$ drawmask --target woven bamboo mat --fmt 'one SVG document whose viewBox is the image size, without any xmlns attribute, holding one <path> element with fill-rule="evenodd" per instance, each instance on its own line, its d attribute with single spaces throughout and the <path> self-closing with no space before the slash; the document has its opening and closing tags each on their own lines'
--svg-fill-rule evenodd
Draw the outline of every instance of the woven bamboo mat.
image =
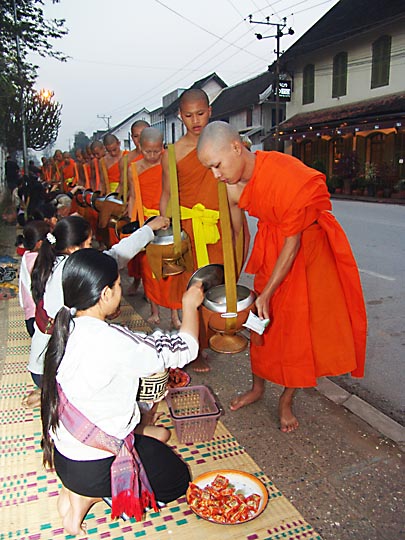
<svg viewBox="0 0 405 540">
<path fill-rule="evenodd" d="M 39 409 L 28 410 L 21 407 L 21 398 L 34 388 L 26 369 L 30 341 L 25 329 L 22 312 L 16 299 L 8 300 L 8 331 L 5 355 L 0 382 L 0 540 L 59 540 L 73 538 L 63 531 L 56 507 L 56 501 L 61 485 L 56 475 L 45 471 L 42 466 L 40 444 L 41 430 Z M 169 538 L 176 540 L 221 538 L 225 539 L 268 540 L 321 540 L 319 536 L 262 471 L 219 420 L 214 437 L 211 441 L 192 444 L 179 444 L 165 404 L 161 404 L 161 409 L 164 413 L 160 423 L 172 431 L 171 444 L 188 464 L 194 477 L 202 473 L 218 469 L 236 469 L 252 473 L 266 485 L 269 493 L 269 503 L 261 516 L 246 524 L 227 526 L 209 523 L 195 516 L 188 507 L 184 497 L 163 508 L 159 513 L 149 512 L 142 523 L 120 520 L 111 522 L 111 510 L 105 503 L 97 503 L 86 517 L 87 534 L 76 538 L 123 540 L 135 539 L 158 540 Z M 144 321 L 124 302 L 120 320 L 135 330 L 147 331 Z"/>
</svg>

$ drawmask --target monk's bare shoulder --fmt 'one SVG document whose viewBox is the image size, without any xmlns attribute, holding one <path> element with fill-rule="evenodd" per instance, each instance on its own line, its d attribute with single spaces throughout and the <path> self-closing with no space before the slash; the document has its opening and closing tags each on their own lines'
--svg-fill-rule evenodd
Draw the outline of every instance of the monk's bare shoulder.
<svg viewBox="0 0 405 540">
<path fill-rule="evenodd" d="M 197 144 L 197 140 L 194 138 L 190 138 L 185 135 L 174 143 L 176 158 L 176 162 L 179 162 L 181 160 L 192 151 L 196 148 Z"/>
</svg>

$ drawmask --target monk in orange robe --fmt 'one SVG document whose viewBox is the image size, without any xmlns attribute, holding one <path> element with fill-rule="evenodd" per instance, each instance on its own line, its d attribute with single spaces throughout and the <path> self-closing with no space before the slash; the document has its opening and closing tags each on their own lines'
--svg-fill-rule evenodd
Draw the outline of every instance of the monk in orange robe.
<svg viewBox="0 0 405 540">
<path fill-rule="evenodd" d="M 220 235 L 218 194 L 217 183 L 211 171 L 202 166 L 197 157 L 196 147 L 201 132 L 208 123 L 211 113 L 207 94 L 199 89 L 188 89 L 182 95 L 180 101 L 180 116 L 186 128 L 186 134 L 177 141 L 174 145 L 176 157 L 181 221 L 181 227 L 188 235 L 191 241 L 193 253 L 194 269 L 213 263 L 223 264 L 222 244 Z M 171 308 L 175 309 L 181 305 L 181 295 L 186 287 L 191 274 L 186 271 L 179 275 L 167 278 L 173 285 L 172 289 L 173 293 Z M 166 215 L 167 207 L 170 196 L 170 183 L 167 153 L 162 156 L 162 194 L 160 206 L 161 215 Z M 203 349 L 208 346 L 207 329 L 207 324 L 200 324 L 200 355 L 191 365 L 195 371 L 209 371 L 209 366 L 206 359 L 203 355 Z M 209 232 L 209 236 L 195 239 L 193 226 L 199 219 L 204 226 L 200 228 Z M 181 321 L 172 318 L 173 326 L 178 327 Z"/>
<path fill-rule="evenodd" d="M 140 139 L 140 143 L 143 157 L 135 163 L 141 197 L 141 201 L 135 201 L 136 197 L 135 184 L 137 180 L 132 173 L 134 165 L 131 167 L 130 200 L 135 202 L 131 205 L 132 210 L 131 221 L 139 218 L 139 213 L 146 219 L 155 215 L 159 215 L 159 206 L 162 188 L 162 170 L 160 161 L 164 151 L 163 144 L 163 135 L 158 129 L 149 127 L 143 130 Z M 145 251 L 138 253 L 140 265 L 140 273 L 145 294 L 151 305 L 151 315 L 147 321 L 153 324 L 160 324 L 159 306 L 169 307 L 170 283 L 168 279 L 157 279 L 153 274 Z"/>
<path fill-rule="evenodd" d="M 331 206 L 324 175 L 306 166 L 296 158 L 276 152 L 262 152 L 250 153 L 244 146 L 237 131 L 224 122 L 213 122 L 204 131 L 198 144 L 198 156 L 202 163 L 211 169 L 218 180 L 226 182 L 231 211 L 239 205 L 260 220 L 254 246 L 246 271 L 255 274 L 254 286 L 258 296 L 256 302 L 258 317 L 271 320 L 261 342 L 251 339 L 252 389 L 231 402 L 231 409 L 235 410 L 262 398 L 265 379 L 285 387 L 279 402 L 280 427 L 283 432 L 290 432 L 298 427 L 298 421 L 292 410 L 292 402 L 296 388 L 315 386 L 317 377 L 338 375 L 351 372 L 353 376 L 362 377 L 364 373 L 367 322 L 363 296 L 357 266 L 348 241 L 341 227 L 330 212 Z M 236 231 L 242 225 L 233 218 L 233 226 Z"/>
<path fill-rule="evenodd" d="M 52 175 L 51 184 L 53 185 L 53 189 L 58 188 L 63 192 L 63 179 L 62 170 L 64 163 L 63 155 L 62 151 L 58 149 L 54 152 L 51 177 Z"/>
<path fill-rule="evenodd" d="M 129 152 L 126 156 L 121 158 L 120 163 L 120 194 L 123 195 L 124 177 L 125 167 L 127 167 L 127 175 L 129 188 L 131 188 L 132 183 L 130 179 L 131 175 L 131 163 L 139 161 L 143 158 L 140 145 L 140 139 L 143 129 L 151 126 L 146 120 L 136 120 L 131 126 L 131 137 L 134 144 L 135 148 Z M 127 294 L 130 296 L 134 296 L 141 282 L 141 271 L 140 260 L 142 255 L 139 254 L 130 260 L 127 266 L 128 270 L 128 276 L 133 278 L 133 282 L 127 290 Z M 132 204 L 134 199 L 130 196 L 130 192 L 128 189 L 128 205 L 127 212 L 128 216 L 132 216 Z"/>
<path fill-rule="evenodd" d="M 78 172 L 77 167 L 75 161 L 71 157 L 69 152 L 63 152 L 63 164 L 61 168 L 62 180 L 62 189 L 64 193 L 70 192 L 71 188 L 77 184 L 78 178 Z"/>
<path fill-rule="evenodd" d="M 100 170 L 101 186 L 100 190 L 102 194 L 107 194 L 119 191 L 120 179 L 120 170 L 119 163 L 123 155 L 127 154 L 127 151 L 122 151 L 120 147 L 120 142 L 116 136 L 112 134 L 106 134 L 102 140 L 106 150 L 106 155 L 99 160 Z M 109 244 L 111 246 L 118 242 L 114 229 L 108 228 Z"/>
</svg>

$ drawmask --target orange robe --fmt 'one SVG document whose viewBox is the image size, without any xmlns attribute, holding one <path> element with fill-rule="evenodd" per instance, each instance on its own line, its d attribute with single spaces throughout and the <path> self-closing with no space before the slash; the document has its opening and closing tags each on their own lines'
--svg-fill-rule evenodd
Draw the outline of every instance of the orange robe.
<svg viewBox="0 0 405 540">
<path fill-rule="evenodd" d="M 72 187 L 76 184 L 78 177 L 78 173 L 77 169 L 76 164 L 74 160 L 70 159 L 68 164 L 63 163 L 61 170 L 63 181 L 63 190 L 65 193 L 69 192 Z"/>
<path fill-rule="evenodd" d="M 289 273 L 270 300 L 271 324 L 265 332 L 262 346 L 251 343 L 251 361 L 253 373 L 267 380 L 291 388 L 316 386 L 316 377 L 337 375 L 350 372 L 360 378 L 364 373 L 367 322 L 363 296 L 357 266 L 348 241 L 343 230 L 331 213 L 330 197 L 322 174 L 306 166 L 296 158 L 276 152 L 259 152 L 257 154 L 254 172 L 240 198 L 239 206 L 259 219 L 253 250 L 246 271 L 255 275 L 254 287 L 259 294 L 263 290 L 272 272 L 286 237 L 302 233 L 300 248 Z"/>
<path fill-rule="evenodd" d="M 214 177 L 211 171 L 202 165 L 197 156 L 197 150 L 195 149 L 177 162 L 177 169 L 180 206 L 190 208 L 199 203 L 209 210 L 219 210 L 218 193 L 218 182 Z M 170 308 L 177 309 L 181 308 L 181 299 L 192 273 L 186 271 L 179 275 L 166 278 L 172 283 L 171 290 L 171 303 Z M 220 238 L 215 244 L 208 244 L 207 249 L 210 264 L 223 264 L 222 242 Z M 188 235 L 191 241 L 193 256 L 194 272 L 198 267 L 195 248 L 195 242 L 192 223 L 192 219 L 181 219 L 181 227 Z M 220 233 L 220 223 L 218 219 L 217 227 Z"/>
<path fill-rule="evenodd" d="M 140 262 L 140 274 L 142 279 L 144 291 L 147 298 L 159 305 L 167 307 L 169 303 L 170 291 L 170 281 L 167 279 L 158 280 L 153 274 L 145 252 L 144 251 L 135 256 Z M 146 219 L 154 214 L 149 214 L 147 210 L 159 210 L 160 199 L 162 188 L 162 166 L 159 164 L 146 170 L 139 175 L 139 181 L 145 218 Z"/>
<path fill-rule="evenodd" d="M 127 266 L 128 270 L 128 273 L 129 277 L 132 277 L 137 280 L 140 280 L 142 276 L 141 275 L 141 265 L 140 263 L 141 257 L 137 256 L 141 254 L 139 254 L 133 258 L 129 261 Z M 130 164 L 134 162 L 136 162 L 142 159 L 144 155 L 140 154 L 138 156 L 129 163 L 128 164 L 128 169 L 130 165 Z M 161 188 L 160 186 L 160 190 L 161 192 Z M 161 185 L 161 180 L 160 183 Z"/>
</svg>

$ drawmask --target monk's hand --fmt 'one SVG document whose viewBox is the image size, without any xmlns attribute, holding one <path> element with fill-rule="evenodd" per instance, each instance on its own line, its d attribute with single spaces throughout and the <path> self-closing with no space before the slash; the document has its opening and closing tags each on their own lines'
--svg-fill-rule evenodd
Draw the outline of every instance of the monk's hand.
<svg viewBox="0 0 405 540">
<path fill-rule="evenodd" d="M 270 318 L 269 313 L 269 308 L 270 294 L 263 291 L 257 298 L 255 303 L 257 310 L 257 314 L 260 319 L 268 319 Z"/>
<path fill-rule="evenodd" d="M 203 300 L 204 296 L 203 286 L 201 282 L 197 282 L 190 287 L 183 295 L 182 299 L 183 307 L 188 307 L 196 309 L 200 306 Z"/>
<path fill-rule="evenodd" d="M 169 218 L 162 216 L 157 216 L 149 222 L 147 224 L 153 231 L 162 229 L 165 230 L 169 227 L 170 223 L 170 222 Z"/>
</svg>

